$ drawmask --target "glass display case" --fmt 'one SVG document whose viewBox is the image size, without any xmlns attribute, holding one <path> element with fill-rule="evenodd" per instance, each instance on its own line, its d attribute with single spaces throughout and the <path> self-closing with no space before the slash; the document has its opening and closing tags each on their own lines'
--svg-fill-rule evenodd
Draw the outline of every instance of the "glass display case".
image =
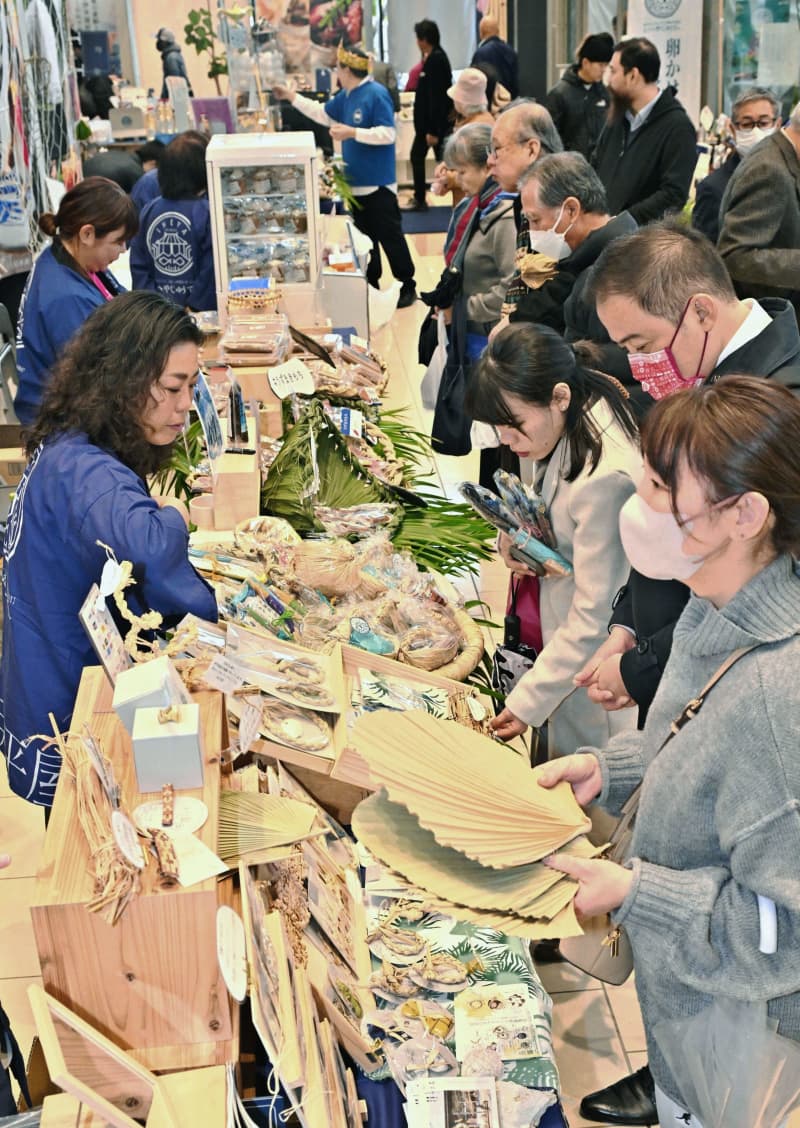
<svg viewBox="0 0 800 1128">
<path fill-rule="evenodd" d="M 286 293 L 318 289 L 320 282 L 320 236 L 316 149 L 312 132 L 287 133 L 218 135 L 212 138 L 206 151 L 218 309 L 225 310 L 225 297 L 233 280 L 269 278 Z"/>
</svg>

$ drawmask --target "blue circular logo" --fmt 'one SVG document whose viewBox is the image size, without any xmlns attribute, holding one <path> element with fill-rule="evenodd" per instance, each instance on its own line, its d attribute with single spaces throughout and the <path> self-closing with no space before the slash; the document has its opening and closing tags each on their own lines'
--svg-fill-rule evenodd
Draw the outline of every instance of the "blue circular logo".
<svg viewBox="0 0 800 1128">
<path fill-rule="evenodd" d="M 192 266 L 191 224 L 182 213 L 175 211 L 167 211 L 158 216 L 149 227 L 146 238 L 147 245 L 157 270 L 168 276 L 178 276 L 187 272 Z"/>
<path fill-rule="evenodd" d="M 681 4 L 681 0 L 645 0 L 645 6 L 649 14 L 656 18 L 669 18 L 675 15 Z"/>
</svg>

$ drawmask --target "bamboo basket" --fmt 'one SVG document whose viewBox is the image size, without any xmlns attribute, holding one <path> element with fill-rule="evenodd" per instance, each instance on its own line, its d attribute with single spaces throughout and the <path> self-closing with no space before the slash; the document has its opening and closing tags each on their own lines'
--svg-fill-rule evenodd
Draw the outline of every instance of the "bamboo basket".
<svg viewBox="0 0 800 1128">
<path fill-rule="evenodd" d="M 434 671 L 438 676 L 449 678 L 453 680 L 462 681 L 477 667 L 484 653 L 484 639 L 481 627 L 466 611 L 457 607 L 454 611 L 454 617 L 466 640 L 466 645 L 452 661 L 440 667 Z"/>
</svg>

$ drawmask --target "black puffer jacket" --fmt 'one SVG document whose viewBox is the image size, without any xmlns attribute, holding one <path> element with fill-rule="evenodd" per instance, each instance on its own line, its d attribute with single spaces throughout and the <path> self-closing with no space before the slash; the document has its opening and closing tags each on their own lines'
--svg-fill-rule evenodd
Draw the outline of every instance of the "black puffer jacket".
<svg viewBox="0 0 800 1128">
<path fill-rule="evenodd" d="M 575 64 L 564 72 L 560 80 L 547 94 L 545 104 L 551 115 L 563 143 L 564 149 L 581 152 L 587 159 L 591 158 L 605 123 L 609 103 L 608 92 L 602 82 L 587 84 L 577 75 L 579 65 Z"/>
<path fill-rule="evenodd" d="M 695 127 L 670 87 L 662 91 L 643 124 L 631 134 L 630 124 L 625 116 L 605 125 L 592 162 L 607 191 L 609 213 L 616 214 L 627 209 L 640 226 L 662 217 L 667 213 L 681 210 L 686 202 L 697 159 Z"/>
</svg>

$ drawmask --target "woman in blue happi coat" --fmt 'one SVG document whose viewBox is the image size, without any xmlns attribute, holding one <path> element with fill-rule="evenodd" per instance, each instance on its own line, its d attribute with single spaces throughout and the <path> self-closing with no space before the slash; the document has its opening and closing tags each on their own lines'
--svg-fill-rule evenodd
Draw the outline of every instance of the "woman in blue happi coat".
<svg viewBox="0 0 800 1128">
<path fill-rule="evenodd" d="M 92 313 L 57 363 L 36 420 L 25 436 L 29 461 L 9 515 L 4 545 L 2 659 L 0 663 L 0 734 L 12 791 L 34 803 L 51 807 L 60 768 L 60 756 L 43 738 L 51 734 L 50 713 L 62 731 L 68 728 L 83 667 L 98 662 L 78 615 L 93 583 L 99 582 L 109 545 L 118 561 L 131 561 L 136 585 L 129 590 L 129 604 L 136 613 L 148 608 L 161 612 L 167 626 L 191 611 L 204 619 L 217 620 L 214 593 L 188 562 L 188 514 L 182 501 L 152 497 L 146 479 L 168 460 L 174 443 L 182 437 L 198 371 L 198 348 L 203 337 L 190 317 L 158 294 L 145 292 L 124 294 Z"/>
</svg>

